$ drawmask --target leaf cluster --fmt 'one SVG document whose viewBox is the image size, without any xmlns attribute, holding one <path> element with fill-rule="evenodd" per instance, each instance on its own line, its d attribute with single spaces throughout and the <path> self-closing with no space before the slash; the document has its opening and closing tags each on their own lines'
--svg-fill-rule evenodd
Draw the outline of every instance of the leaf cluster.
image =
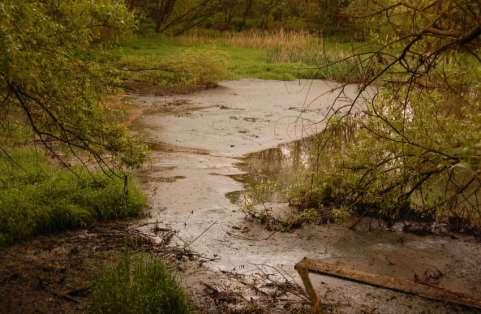
<svg viewBox="0 0 481 314">
<path fill-rule="evenodd" d="M 109 110 L 102 102 L 105 96 L 116 91 L 119 84 L 118 74 L 112 69 L 106 49 L 131 33 L 134 27 L 134 18 L 121 1 L 111 0 L 101 0 L 97 1 L 81 0 L 58 1 L 50 0 L 39 1 L 29 0 L 22 1 L 4 0 L 0 5 L 0 97 L 2 112 L 6 121 L 15 119 L 29 125 L 36 139 L 55 155 L 58 147 L 64 147 L 76 156 L 81 152 L 88 152 L 90 156 L 102 166 L 106 168 L 122 164 L 133 165 L 141 159 L 141 149 L 135 147 L 135 141 L 127 135 L 126 129 L 113 122 Z"/>
</svg>

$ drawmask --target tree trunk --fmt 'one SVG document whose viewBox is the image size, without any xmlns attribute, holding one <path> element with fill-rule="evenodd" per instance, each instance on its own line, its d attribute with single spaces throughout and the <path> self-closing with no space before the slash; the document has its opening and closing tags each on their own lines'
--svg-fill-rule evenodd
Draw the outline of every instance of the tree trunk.
<svg viewBox="0 0 481 314">
<path fill-rule="evenodd" d="M 245 29 L 247 24 L 247 19 L 251 13 L 252 8 L 253 0 L 246 0 L 246 4 L 245 9 L 243 13 L 242 20 L 242 29 Z"/>
<path fill-rule="evenodd" d="M 159 1 L 158 5 L 153 15 L 154 15 L 155 25 L 155 31 L 159 34 L 162 30 L 162 25 L 166 22 L 173 12 L 174 8 L 175 8 L 176 0 L 161 0 L 163 1 Z"/>
</svg>

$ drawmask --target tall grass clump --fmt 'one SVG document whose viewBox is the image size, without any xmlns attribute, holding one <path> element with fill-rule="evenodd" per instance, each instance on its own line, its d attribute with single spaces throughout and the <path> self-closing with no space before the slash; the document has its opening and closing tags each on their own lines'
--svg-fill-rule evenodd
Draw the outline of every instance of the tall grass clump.
<svg viewBox="0 0 481 314">
<path fill-rule="evenodd" d="M 93 287 L 90 297 L 90 303 L 89 312 L 93 314 L 126 314 L 159 313 L 180 314 L 192 312 L 192 308 L 185 292 L 180 286 L 177 278 L 165 264 L 159 260 L 149 255 L 140 255 L 130 256 L 127 254 L 121 258 L 119 262 L 105 267 L 100 274 Z"/>
<path fill-rule="evenodd" d="M 171 55 L 165 57 L 161 57 L 154 55 L 128 55 L 122 56 L 119 65 L 120 70 L 124 78 L 125 86 L 130 89 L 158 94 L 173 93 L 184 93 L 215 86 L 218 81 L 227 78 L 227 59 L 224 54 L 214 49 L 198 50 L 187 49 L 179 54 Z"/>
<path fill-rule="evenodd" d="M 12 244 L 39 234 L 45 234 L 88 225 L 96 221 L 134 216 L 138 216 L 145 204 L 144 196 L 130 179 L 127 188 L 124 187 L 124 179 L 121 175 L 108 177 L 103 172 L 97 171 L 92 172 L 80 167 L 75 167 L 67 169 L 54 164 L 45 155 L 32 149 L 17 149 L 9 153 L 9 158 L 2 154 L 0 158 L 0 246 Z"/>
<path fill-rule="evenodd" d="M 307 32 L 301 31 L 288 31 L 281 29 L 274 31 L 263 31 L 253 30 L 242 32 L 220 32 L 201 30 L 196 30 L 184 35 L 177 37 L 176 40 L 181 43 L 187 45 L 210 44 L 226 45 L 230 47 L 267 49 L 285 47 L 290 49 L 295 48 L 303 48 L 308 46 L 315 42 L 319 42 L 319 39 Z"/>
</svg>

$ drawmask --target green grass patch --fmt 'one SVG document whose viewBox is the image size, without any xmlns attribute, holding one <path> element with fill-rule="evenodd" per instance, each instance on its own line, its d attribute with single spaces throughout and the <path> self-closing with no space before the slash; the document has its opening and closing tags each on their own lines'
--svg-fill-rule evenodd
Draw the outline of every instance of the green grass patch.
<svg viewBox="0 0 481 314">
<path fill-rule="evenodd" d="M 174 273 L 162 262 L 154 257 L 145 254 L 130 256 L 126 253 L 118 263 L 106 266 L 100 274 L 93 287 L 90 297 L 90 303 L 89 312 L 106 314 L 110 313 L 115 314 L 168 313 L 177 314 L 189 313 L 192 312 L 192 306 Z"/>
<path fill-rule="evenodd" d="M 127 197 L 124 192 L 124 181 L 122 177 L 113 176 L 108 177 L 100 171 L 90 172 L 80 167 L 75 167 L 70 170 L 54 164 L 42 153 L 31 149 L 17 149 L 9 154 L 15 162 L 1 154 L 0 159 L 0 246 L 8 245 L 31 237 L 40 234 L 45 234 L 88 225 L 96 221 L 101 220 L 138 216 L 146 203 L 143 195 L 132 180 L 128 180 Z"/>
</svg>

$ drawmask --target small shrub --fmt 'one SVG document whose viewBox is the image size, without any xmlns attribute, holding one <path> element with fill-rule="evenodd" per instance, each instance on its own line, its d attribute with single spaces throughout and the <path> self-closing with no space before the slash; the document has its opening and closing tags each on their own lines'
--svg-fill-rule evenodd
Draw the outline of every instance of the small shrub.
<svg viewBox="0 0 481 314">
<path fill-rule="evenodd" d="M 334 208 L 332 208 L 331 211 L 333 218 L 335 222 L 341 224 L 347 222 L 351 216 L 351 212 L 349 208 L 340 206 L 342 207 Z"/>
<path fill-rule="evenodd" d="M 132 55 L 123 57 L 119 66 L 123 73 L 126 87 L 132 89 L 159 94 L 170 93 L 184 93 L 196 90 L 215 86 L 218 81 L 227 77 L 227 60 L 225 55 L 220 52 L 213 49 L 205 50 L 191 50 L 189 49 L 178 55 L 172 55 L 159 60 L 156 58 Z"/>
<path fill-rule="evenodd" d="M 130 256 L 126 254 L 117 264 L 107 266 L 103 269 L 93 287 L 90 297 L 90 303 L 89 312 L 94 314 L 99 313 L 106 314 L 110 313 L 115 314 L 131 314 L 152 313 L 179 314 L 191 312 L 191 306 L 185 292 L 180 286 L 176 277 L 168 268 L 165 264 L 151 256 L 147 255 L 142 255 Z"/>
</svg>

